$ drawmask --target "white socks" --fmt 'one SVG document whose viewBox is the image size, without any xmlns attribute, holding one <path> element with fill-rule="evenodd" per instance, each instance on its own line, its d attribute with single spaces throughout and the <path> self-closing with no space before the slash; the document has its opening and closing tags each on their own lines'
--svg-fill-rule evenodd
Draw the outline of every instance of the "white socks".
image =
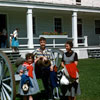
<svg viewBox="0 0 100 100">
<path fill-rule="evenodd" d="M 58 87 L 54 88 L 53 91 L 54 99 L 59 99 L 59 92 Z M 56 95 L 55 96 L 55 94 L 56 94 Z"/>
</svg>

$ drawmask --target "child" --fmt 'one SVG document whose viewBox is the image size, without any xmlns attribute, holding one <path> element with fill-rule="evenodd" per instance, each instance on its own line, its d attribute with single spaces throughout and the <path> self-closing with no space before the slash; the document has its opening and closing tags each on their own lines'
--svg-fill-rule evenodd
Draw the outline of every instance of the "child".
<svg viewBox="0 0 100 100">
<path fill-rule="evenodd" d="M 13 37 L 10 38 L 12 42 L 11 44 L 13 52 L 17 52 L 18 50 L 19 43 L 18 40 L 18 33 L 19 31 L 17 27 L 16 29 L 13 33 L 13 34 L 10 35 Z"/>
<path fill-rule="evenodd" d="M 36 72 L 36 76 L 39 78 L 41 78 L 43 83 L 45 92 L 45 96 L 46 100 L 55 98 L 59 98 L 58 89 L 58 85 L 56 79 L 56 74 L 53 69 L 54 69 L 55 62 L 54 60 L 54 56 L 51 50 L 47 49 L 46 46 L 46 38 L 42 37 L 41 36 L 39 40 L 40 46 L 40 48 L 37 48 L 33 53 L 35 56 L 36 71 L 34 72 Z M 56 92 L 55 94 L 55 92 L 57 91 L 57 97 L 55 97 Z"/>
<path fill-rule="evenodd" d="M 19 89 L 19 91 L 20 95 L 24 96 L 23 99 L 26 100 L 27 99 L 26 96 L 30 97 L 29 98 L 29 100 L 33 100 L 33 99 L 32 95 L 37 93 L 38 91 L 39 93 L 39 89 L 35 74 L 34 69 L 34 65 L 35 67 L 34 62 L 34 57 L 32 53 L 28 53 L 27 55 L 26 53 L 26 62 L 24 62 L 21 69 L 19 75 L 20 73 L 21 79 Z"/>
<path fill-rule="evenodd" d="M 65 44 L 66 52 L 64 53 L 62 57 L 62 61 L 61 64 L 64 69 L 66 76 L 69 75 L 70 76 L 69 79 L 73 81 L 70 83 L 70 84 L 62 86 L 62 90 L 61 88 L 62 93 L 66 96 L 68 96 L 68 100 L 76 100 L 76 95 L 80 95 L 81 93 L 80 88 L 79 77 L 77 77 L 78 75 L 78 71 L 77 67 L 78 63 L 78 58 L 77 53 L 72 50 L 73 44 L 71 41 L 67 41 Z"/>
</svg>

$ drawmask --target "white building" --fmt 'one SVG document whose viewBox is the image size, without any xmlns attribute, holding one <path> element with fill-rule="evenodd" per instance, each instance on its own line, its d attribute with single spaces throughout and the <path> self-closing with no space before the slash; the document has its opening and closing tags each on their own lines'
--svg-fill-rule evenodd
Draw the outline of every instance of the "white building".
<svg viewBox="0 0 100 100">
<path fill-rule="evenodd" d="M 19 28 L 20 31 L 19 32 L 20 43 L 28 45 L 29 48 L 33 48 L 34 44 L 38 41 L 33 39 L 35 38 L 33 37 L 37 37 L 43 33 L 41 32 L 54 32 L 55 30 L 59 32 L 66 32 L 68 33 L 68 37 L 72 37 L 73 38 L 73 42 L 75 47 L 78 47 L 78 42 L 82 43 L 82 40 L 78 40 L 77 42 L 78 37 L 82 37 L 86 36 L 88 37 L 87 42 L 89 46 L 99 45 L 100 37 L 99 39 L 100 31 L 100 0 L 0 0 L 0 30 L 1 32 L 3 28 L 6 28 L 7 30 L 8 36 L 9 38 L 9 34 L 13 32 L 15 28 Z"/>
</svg>

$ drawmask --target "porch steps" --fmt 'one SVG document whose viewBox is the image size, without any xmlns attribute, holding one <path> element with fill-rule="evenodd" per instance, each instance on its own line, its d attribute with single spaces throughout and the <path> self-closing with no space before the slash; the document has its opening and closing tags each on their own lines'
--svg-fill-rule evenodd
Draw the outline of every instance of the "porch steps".
<svg viewBox="0 0 100 100">
<path fill-rule="evenodd" d="M 100 58 L 100 49 L 88 49 L 88 57 L 91 58 Z"/>
<path fill-rule="evenodd" d="M 20 56 L 21 58 L 21 56 L 19 52 L 6 52 L 6 54 L 11 62 L 13 65 Z"/>
</svg>

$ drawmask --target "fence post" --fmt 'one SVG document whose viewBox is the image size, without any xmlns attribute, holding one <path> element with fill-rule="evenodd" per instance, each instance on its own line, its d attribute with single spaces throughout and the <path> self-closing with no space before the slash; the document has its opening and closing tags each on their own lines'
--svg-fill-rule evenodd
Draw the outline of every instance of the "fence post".
<svg viewBox="0 0 100 100">
<path fill-rule="evenodd" d="M 53 38 L 53 46 L 55 49 L 55 38 Z"/>
<path fill-rule="evenodd" d="M 88 37 L 86 36 L 84 36 L 84 44 L 86 48 L 88 45 Z"/>
</svg>

